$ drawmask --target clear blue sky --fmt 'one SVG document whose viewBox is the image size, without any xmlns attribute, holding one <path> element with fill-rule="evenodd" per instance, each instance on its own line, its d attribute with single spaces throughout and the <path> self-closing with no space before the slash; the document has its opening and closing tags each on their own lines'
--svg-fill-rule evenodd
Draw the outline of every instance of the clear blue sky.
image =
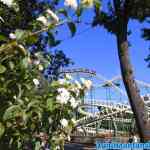
<svg viewBox="0 0 150 150">
<path fill-rule="evenodd" d="M 57 48 L 63 49 L 67 56 L 71 58 L 75 63 L 74 68 L 83 67 L 91 69 L 103 75 L 107 78 L 110 78 L 116 75 L 120 74 L 120 70 L 118 58 L 117 54 L 117 50 L 115 37 L 111 34 L 109 33 L 101 27 L 102 28 L 98 27 L 91 29 L 79 35 L 78 35 L 71 39 L 68 39 L 61 43 Z M 147 68 L 147 64 L 144 60 L 148 54 L 149 53 L 148 49 L 150 45 L 141 38 L 141 32 L 139 28 L 146 26 L 148 24 L 139 24 L 137 21 L 133 21 L 129 23 L 129 27 L 132 31 L 133 32 L 129 39 L 132 45 L 132 47 L 130 47 L 130 55 L 134 68 L 135 74 L 137 79 L 145 81 L 150 83 L 150 68 Z M 67 34 L 68 34 L 68 31 L 66 27 L 62 27 L 63 30 L 60 31 L 61 37 L 65 39 Z M 78 33 L 79 33 L 89 27 L 82 25 L 78 27 Z M 91 14 L 89 10 L 84 17 L 84 19 L 88 20 L 91 18 Z"/>
</svg>

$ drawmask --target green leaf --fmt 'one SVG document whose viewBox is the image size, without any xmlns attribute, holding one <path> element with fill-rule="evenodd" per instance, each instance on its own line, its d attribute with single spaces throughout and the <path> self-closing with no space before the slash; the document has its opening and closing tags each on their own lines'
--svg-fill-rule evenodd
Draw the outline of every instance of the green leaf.
<svg viewBox="0 0 150 150">
<path fill-rule="evenodd" d="M 0 122 L 0 139 L 2 137 L 5 131 L 5 129 L 4 125 Z"/>
<path fill-rule="evenodd" d="M 1 34 L 0 35 L 0 41 L 6 41 L 7 38 L 5 38 L 7 37 Z"/>
<path fill-rule="evenodd" d="M 49 30 L 51 30 L 55 28 L 55 25 L 54 24 L 50 24 L 48 27 Z"/>
<path fill-rule="evenodd" d="M 32 117 L 33 120 L 33 114 L 35 118 L 35 115 L 38 120 L 39 120 L 43 117 L 42 116 L 43 109 L 39 107 L 35 108 L 36 107 L 32 108 L 32 110 L 27 113 L 27 117 L 30 118 Z M 39 118 L 37 118 L 37 117 L 38 117 Z"/>
<path fill-rule="evenodd" d="M 82 15 L 83 9 L 81 6 L 79 6 L 76 11 L 76 15 L 79 17 Z"/>
<path fill-rule="evenodd" d="M 54 47 L 55 46 L 56 46 L 60 44 L 61 42 L 61 40 L 56 40 L 55 43 Z"/>
<path fill-rule="evenodd" d="M 47 107 L 49 111 L 53 111 L 55 109 L 53 101 L 54 100 L 50 98 L 48 99 L 47 100 Z"/>
<path fill-rule="evenodd" d="M 27 32 L 23 30 L 18 29 L 15 31 L 16 39 L 17 41 L 24 40 L 27 36 Z"/>
<path fill-rule="evenodd" d="M 68 15 L 66 10 L 62 8 L 63 9 L 59 9 L 58 12 L 59 13 L 60 13 L 67 17 Z"/>
<path fill-rule="evenodd" d="M 13 61 L 9 61 L 9 66 L 12 71 L 15 67 L 15 63 L 14 65 Z"/>
<path fill-rule="evenodd" d="M 50 32 L 48 32 L 48 42 L 50 46 L 54 47 L 58 45 L 58 43 L 59 45 L 61 41 L 60 40 L 56 40 L 54 35 Z"/>
<path fill-rule="evenodd" d="M 4 65 L 0 64 L 0 74 L 4 73 L 6 71 L 6 67 Z"/>
<path fill-rule="evenodd" d="M 27 37 L 26 42 L 27 46 L 29 44 L 30 45 L 36 43 L 38 41 L 38 37 L 36 36 L 28 36 L 28 39 Z"/>
<path fill-rule="evenodd" d="M 21 149 L 22 144 L 20 138 L 18 138 L 17 141 L 17 148 L 18 150 Z"/>
<path fill-rule="evenodd" d="M 3 119 L 4 121 L 15 118 L 16 117 L 22 116 L 23 112 L 22 108 L 21 107 L 17 105 L 14 105 L 12 106 L 7 109 L 6 110 L 3 116 Z"/>
<path fill-rule="evenodd" d="M 27 68 L 28 66 L 28 58 L 27 57 L 23 58 L 22 62 L 21 63 L 21 64 L 23 68 Z"/>
<path fill-rule="evenodd" d="M 35 144 L 35 150 L 40 150 L 41 149 L 41 145 L 39 141 L 38 140 Z"/>
<path fill-rule="evenodd" d="M 70 23 L 69 21 L 68 26 L 71 32 L 72 37 L 75 35 L 76 31 L 76 27 L 75 23 L 71 22 Z"/>
<path fill-rule="evenodd" d="M 99 0 L 94 0 L 94 3 L 96 11 L 99 11 L 100 9 L 101 4 Z"/>
<path fill-rule="evenodd" d="M 38 108 L 40 105 L 40 101 L 34 100 L 36 101 L 31 101 L 27 106 L 27 110 L 30 110 L 32 108 Z"/>
<path fill-rule="evenodd" d="M 54 35 L 50 32 L 48 32 L 48 39 L 49 37 L 48 41 L 51 46 L 54 46 L 55 44 L 55 39 Z"/>
</svg>

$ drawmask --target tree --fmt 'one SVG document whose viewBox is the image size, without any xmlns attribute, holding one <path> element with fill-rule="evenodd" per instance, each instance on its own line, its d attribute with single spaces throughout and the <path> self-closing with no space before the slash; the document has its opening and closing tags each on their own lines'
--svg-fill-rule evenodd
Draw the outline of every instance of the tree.
<svg viewBox="0 0 150 150">
<path fill-rule="evenodd" d="M 147 28 L 143 29 L 143 36 L 146 40 L 150 40 L 150 28 Z"/>
<path fill-rule="evenodd" d="M 150 41 L 150 28 L 144 28 L 143 31 L 143 35 L 142 33 L 143 38 L 147 41 Z M 150 60 L 150 56 L 149 54 L 145 60 L 147 63 L 148 61 L 148 67 L 150 67 L 150 62 L 149 64 Z M 150 24 L 150 21 L 147 22 Z"/>
<path fill-rule="evenodd" d="M 52 34 L 58 26 L 67 23 L 73 36 L 75 33 L 75 26 L 73 22 L 70 22 L 68 15 L 64 21 L 64 17 L 61 21 L 55 12 L 46 7 L 47 9 L 29 23 L 26 22 L 25 28 L 17 26 L 9 27 L 7 28 L 8 32 L 4 32 L 0 34 L 0 104 L 1 102 L 0 109 L 0 149 L 11 150 L 30 149 L 34 149 L 38 150 L 42 148 L 42 145 L 46 146 L 49 142 L 52 150 L 60 149 L 64 150 L 64 142 L 70 135 L 72 128 L 76 126 L 75 117 L 77 106 L 81 102 L 77 100 L 84 96 L 85 91 L 91 87 L 91 81 L 85 80 L 80 83 L 67 75 L 63 79 L 55 80 L 58 78 L 54 78 L 50 83 L 43 75 L 43 72 L 52 65 L 54 67 L 54 74 L 58 75 L 58 68 L 65 66 L 69 62 L 64 63 L 65 55 L 59 50 L 54 56 L 43 50 L 45 46 L 45 38 L 55 45 L 54 37 Z M 19 4 L 22 4 L 20 0 L 0 0 L 8 6 L 5 8 L 1 7 L 0 14 L 10 9 L 16 12 L 20 10 Z M 7 24 L 4 18 L 5 12 L 0 19 L 3 25 Z M 19 14 L 14 14 L 14 23 L 18 21 Z M 66 15 L 65 10 L 59 9 L 60 12 Z M 14 25 L 8 20 L 8 25 Z M 55 66 L 57 62 L 59 66 Z M 49 34 L 51 38 L 47 37 Z M 34 44 L 37 42 L 38 45 Z M 41 42 L 36 41 L 41 40 Z"/>
<path fill-rule="evenodd" d="M 128 28 L 128 23 L 133 19 L 139 20 L 141 22 L 145 20 L 146 18 L 150 17 L 150 4 L 149 0 L 142 0 L 144 1 L 138 0 L 112 0 L 114 1 L 109 0 L 108 3 L 108 10 L 106 11 L 97 11 L 97 9 L 95 9 L 95 17 L 93 22 L 93 26 L 99 25 L 104 27 L 109 32 L 115 35 L 116 37 L 117 44 L 118 48 L 118 53 L 120 64 L 123 81 L 126 89 L 131 106 L 132 109 L 134 113 L 139 133 L 141 140 L 143 140 L 150 139 L 150 123 L 147 117 L 147 112 L 145 109 L 144 101 L 142 99 L 140 95 L 139 90 L 136 83 L 134 79 L 134 75 L 132 66 L 130 61 L 129 54 L 129 48 L 128 37 L 129 33 Z"/>
<path fill-rule="evenodd" d="M 86 89 L 86 85 L 83 84 L 79 89 L 76 83 L 72 81 L 71 77 L 67 76 L 63 79 L 55 81 L 54 80 L 50 82 L 44 78 L 39 69 L 37 63 L 34 61 L 38 61 L 30 57 L 29 53 L 26 49 L 22 49 L 16 42 L 11 42 L 13 43 L 6 44 L 0 47 L 0 105 L 0 116 L 1 114 L 0 123 L 0 149 L 11 150 L 29 149 L 33 149 L 40 150 L 43 144 L 50 144 L 52 150 L 56 150 L 56 146 L 61 146 L 61 150 L 63 150 L 64 142 L 70 135 L 72 129 L 76 124 L 74 115 L 77 107 L 80 102 L 75 100 L 80 98 Z M 44 66 L 51 60 L 47 60 L 42 54 L 38 54 L 41 60 L 40 65 Z"/>
<path fill-rule="evenodd" d="M 18 29 L 23 30 L 27 30 L 31 29 L 34 30 L 35 26 L 39 26 L 40 27 L 35 20 L 37 17 L 47 9 L 50 8 L 55 11 L 55 6 L 56 8 L 58 2 L 54 1 L 56 0 L 50 2 L 46 1 L 30 0 L 23 0 L 25 1 L 20 0 L 16 0 L 13 6 L 14 7 L 10 7 L 1 1 L 0 2 L 0 18 L 1 16 L 0 23 L 0 45 L 4 43 L 6 43 L 6 38 L 9 37 L 9 34 L 15 32 L 17 28 Z M 39 51 L 47 52 L 47 47 L 51 48 L 57 46 L 60 42 L 60 40 L 55 39 L 55 35 L 50 30 L 45 32 L 45 34 L 41 33 L 36 38 L 32 38 L 33 42 L 26 43 L 26 47 L 32 51 L 31 55 Z M 51 80 L 55 78 L 56 79 L 58 78 L 60 70 L 60 68 L 69 66 L 71 63 L 71 59 L 67 57 L 66 56 L 63 52 L 62 50 L 54 50 L 57 52 L 52 52 L 50 49 L 49 52 L 51 55 L 50 57 L 54 60 L 55 60 L 55 65 L 51 63 L 53 62 L 52 60 L 48 68 L 47 73 L 51 73 L 45 75 Z"/>
</svg>

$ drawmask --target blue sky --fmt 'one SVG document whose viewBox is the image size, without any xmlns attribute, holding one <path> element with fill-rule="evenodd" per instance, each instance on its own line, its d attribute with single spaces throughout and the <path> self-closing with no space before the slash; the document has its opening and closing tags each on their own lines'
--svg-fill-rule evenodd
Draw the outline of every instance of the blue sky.
<svg viewBox="0 0 150 150">
<path fill-rule="evenodd" d="M 67 56 L 71 58 L 75 63 L 74 68 L 82 68 L 80 67 L 91 69 L 103 75 L 107 78 L 111 78 L 116 75 L 120 74 L 120 70 L 117 52 L 116 41 L 114 36 L 106 31 L 105 29 L 101 27 L 97 27 L 90 29 L 85 32 L 81 34 L 79 33 L 85 30 L 89 27 L 82 24 L 77 27 L 78 29 L 77 35 L 73 38 L 65 38 L 69 36 L 68 31 L 69 31 L 66 27 L 62 27 L 62 29 L 60 32 L 61 38 L 67 40 L 65 40 L 56 48 L 64 50 Z M 150 68 L 147 68 L 147 64 L 144 60 L 148 54 L 149 43 L 145 41 L 141 38 L 141 33 L 140 28 L 147 26 L 147 24 L 139 24 L 139 23 L 135 21 L 131 21 L 129 24 L 129 28 L 132 30 L 132 34 L 129 38 L 130 43 L 131 41 L 132 47 L 130 47 L 130 55 L 134 69 L 136 78 L 150 83 L 150 78 L 149 76 L 150 72 Z M 88 10 L 83 16 L 83 20 L 89 21 L 92 17 L 91 18 L 92 15 L 90 10 Z"/>
<path fill-rule="evenodd" d="M 121 73 L 120 72 L 118 57 L 117 52 L 116 41 L 114 36 L 108 33 L 102 28 L 96 27 L 82 34 L 71 39 L 65 41 L 57 47 L 63 49 L 67 56 L 71 58 L 75 62 L 75 66 L 73 67 L 83 67 L 91 69 L 96 70 L 96 72 L 102 74 L 107 77 L 110 78 Z M 129 38 L 130 42 L 132 43 L 132 47 L 130 49 L 130 54 L 133 66 L 134 66 L 135 74 L 138 79 L 150 82 L 150 76 L 149 78 L 150 71 L 149 67 L 147 69 L 147 64 L 144 60 L 144 58 L 148 55 L 149 51 L 148 52 L 149 43 L 144 41 L 140 36 L 141 36 L 141 32 L 140 32 L 138 27 L 141 26 L 136 22 L 130 24 L 130 28 L 134 30 L 133 34 Z"/>
</svg>

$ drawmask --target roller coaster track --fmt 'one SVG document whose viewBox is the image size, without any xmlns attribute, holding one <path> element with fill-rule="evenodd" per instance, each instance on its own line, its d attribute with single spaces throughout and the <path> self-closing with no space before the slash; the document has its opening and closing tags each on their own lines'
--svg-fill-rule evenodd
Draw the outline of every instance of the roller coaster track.
<svg viewBox="0 0 150 150">
<path fill-rule="evenodd" d="M 87 100 L 85 100 L 85 103 L 80 105 L 78 108 L 78 112 L 83 115 L 85 115 L 85 117 L 83 117 L 78 120 L 77 121 L 76 127 L 78 128 L 83 127 L 88 129 L 86 130 L 95 133 L 95 128 L 90 129 L 90 127 L 88 128 L 87 126 L 95 124 L 97 121 L 108 120 L 112 120 L 112 118 L 113 118 L 115 122 L 120 121 L 120 120 L 124 123 L 132 122 L 131 121 L 131 119 L 121 118 L 120 118 L 116 115 L 125 113 L 126 114 L 133 114 L 129 104 L 119 104 L 115 103 L 101 102 L 97 100 L 92 99 L 90 102 Z M 120 75 L 116 76 L 109 80 L 100 74 L 96 74 L 96 72 L 94 71 L 89 70 L 89 69 L 80 68 L 78 69 L 72 69 L 64 70 L 60 73 L 64 74 L 66 73 L 78 75 L 79 78 L 80 73 L 88 76 L 89 77 L 91 77 L 97 80 L 93 80 L 98 82 L 94 83 L 93 85 L 93 88 L 102 88 L 109 87 L 113 89 L 120 94 L 126 98 L 127 98 L 127 94 L 126 91 L 116 84 L 114 83 L 117 81 L 121 81 L 122 79 L 122 77 Z M 145 104 L 145 107 L 149 114 L 149 119 L 150 117 L 150 96 L 145 97 L 145 95 L 143 96 L 141 96 Z M 140 87 L 149 88 L 150 88 L 150 84 L 142 81 L 136 80 L 135 80 Z M 95 107 L 102 107 L 102 109 L 101 111 L 92 113 L 92 112 L 86 110 L 85 108 L 91 108 L 93 109 Z"/>
<path fill-rule="evenodd" d="M 132 111 L 128 108 L 121 108 L 123 109 L 119 108 L 114 109 L 116 110 L 112 110 L 114 111 L 107 114 L 102 111 L 101 113 L 101 111 L 96 113 L 92 115 L 86 116 L 82 118 L 77 121 L 77 127 L 82 126 L 88 125 L 97 121 L 105 119 L 111 116 L 111 117 L 119 113 L 125 112 L 123 113 L 128 113 L 132 114 Z"/>
<path fill-rule="evenodd" d="M 72 74 L 76 74 L 77 72 L 77 74 L 81 73 L 88 74 L 92 77 L 94 77 L 99 80 L 103 81 L 103 83 L 101 84 L 95 85 L 93 86 L 100 87 L 104 87 L 106 85 L 112 86 L 113 88 L 117 90 L 117 91 L 125 96 L 127 96 L 126 92 L 124 91 L 113 83 L 113 82 L 117 81 L 122 80 L 122 79 L 121 75 L 118 75 L 109 80 L 102 75 L 101 74 L 97 74 L 96 71 L 91 70 L 83 68 L 79 68 L 75 69 L 71 69 L 63 70 L 59 73 L 61 74 L 65 74 L 67 73 Z M 150 88 L 150 84 L 143 81 L 137 80 L 135 80 L 138 84 L 145 87 Z"/>
<path fill-rule="evenodd" d="M 106 119 L 111 116 L 111 117 L 115 115 L 120 113 L 133 114 L 133 113 L 129 105 L 125 104 L 112 103 L 104 102 L 99 102 L 101 101 L 93 103 L 92 104 L 87 102 L 87 103 L 84 104 L 79 106 L 78 111 L 80 113 L 83 115 L 85 115 L 85 117 L 80 118 L 82 119 L 77 120 L 77 126 L 86 125 L 91 125 L 95 123 L 97 121 L 101 120 Z M 84 110 L 84 108 L 88 108 L 89 107 L 102 107 L 102 110 L 99 112 L 91 113 Z M 147 111 L 149 111 L 150 113 L 150 107 L 147 107 Z M 109 111 L 103 111 L 107 109 Z M 116 117 L 115 120 L 117 119 Z"/>
<path fill-rule="evenodd" d="M 104 107 L 110 109 L 118 109 L 119 110 L 125 108 L 130 109 L 130 106 L 126 104 L 122 104 L 109 102 L 106 102 L 106 100 L 102 100 L 100 101 L 96 100 L 92 100 L 95 101 L 91 103 L 89 100 L 85 100 L 85 103 L 79 106 L 78 110 L 79 112 L 80 113 L 87 116 L 91 116 L 94 114 L 89 112 L 88 112 L 82 109 L 82 108 L 91 107 Z"/>
</svg>

